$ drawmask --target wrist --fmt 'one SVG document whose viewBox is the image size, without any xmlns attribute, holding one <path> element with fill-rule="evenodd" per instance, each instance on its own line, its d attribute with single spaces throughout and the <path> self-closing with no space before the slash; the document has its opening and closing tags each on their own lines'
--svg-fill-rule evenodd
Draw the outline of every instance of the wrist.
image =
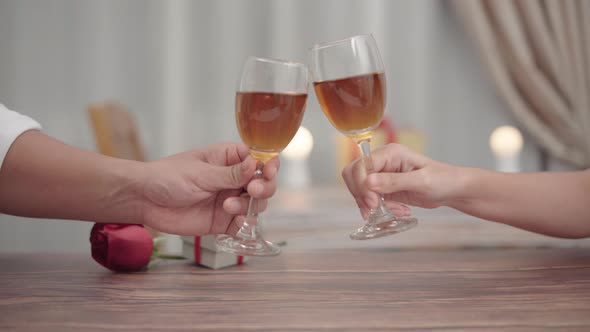
<svg viewBox="0 0 590 332">
<path fill-rule="evenodd" d="M 460 210 L 462 210 L 465 206 L 470 204 L 474 200 L 473 193 L 475 192 L 472 190 L 478 186 L 478 179 L 480 175 L 480 169 L 469 167 L 462 167 L 454 166 L 454 173 L 451 179 L 455 179 L 453 187 L 453 189 L 450 194 L 447 206 Z"/>
<path fill-rule="evenodd" d="M 143 224 L 143 187 L 145 175 L 145 163 L 137 161 L 109 158 L 111 163 L 106 167 L 108 175 L 106 180 L 107 186 L 103 209 L 105 210 L 103 222 L 122 223 L 132 223 Z"/>
</svg>

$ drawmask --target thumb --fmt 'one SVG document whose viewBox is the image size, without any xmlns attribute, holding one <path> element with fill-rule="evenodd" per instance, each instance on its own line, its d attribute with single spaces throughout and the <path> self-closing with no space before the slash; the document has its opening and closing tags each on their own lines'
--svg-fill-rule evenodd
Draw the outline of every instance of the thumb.
<svg viewBox="0 0 590 332">
<path fill-rule="evenodd" d="M 251 157 L 248 157 L 240 163 L 229 166 L 224 166 L 210 165 L 210 169 L 208 173 L 204 175 L 205 182 L 207 185 L 207 189 L 213 191 L 218 191 L 226 189 L 236 189 L 241 188 L 246 185 L 253 175 L 257 165 Z"/>
<path fill-rule="evenodd" d="M 418 173 L 420 171 L 411 171 L 413 172 L 397 173 L 376 173 L 368 175 L 366 182 L 369 189 L 380 193 L 392 193 L 404 191 L 414 192 L 418 191 L 422 188 L 423 180 Z"/>
</svg>

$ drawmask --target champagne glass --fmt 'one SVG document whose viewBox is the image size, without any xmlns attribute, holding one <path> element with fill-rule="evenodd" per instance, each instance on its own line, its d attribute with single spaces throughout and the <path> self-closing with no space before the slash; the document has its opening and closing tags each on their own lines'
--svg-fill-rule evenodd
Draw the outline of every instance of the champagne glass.
<svg viewBox="0 0 590 332">
<path fill-rule="evenodd" d="M 242 75 L 237 87 L 235 112 L 237 125 L 241 139 L 250 149 L 250 153 L 258 162 L 254 178 L 262 177 L 263 164 L 278 155 L 290 142 L 299 128 L 303 117 L 307 99 L 308 79 L 308 73 L 305 65 L 293 62 L 253 57 L 248 57 L 244 65 Z M 256 199 L 250 198 L 247 215 L 243 224 L 235 237 L 224 235 L 217 237 L 217 246 L 223 251 L 239 255 L 256 256 L 271 256 L 280 254 L 280 248 L 276 245 L 264 240 L 261 234 Z"/>
<path fill-rule="evenodd" d="M 376 42 L 371 35 L 361 35 L 338 41 L 318 44 L 311 48 L 311 68 L 314 84 L 314 88 L 323 112 L 335 128 L 345 135 L 351 138 L 360 147 L 367 175 L 374 172 L 370 148 L 370 143 L 373 131 L 378 125 L 383 117 L 386 100 L 386 85 L 384 68 Z M 417 219 L 397 217 L 385 206 L 383 195 L 379 195 L 379 207 L 371 210 L 366 224 L 349 235 L 351 239 L 359 240 L 376 238 L 405 231 L 417 225 Z"/>
</svg>

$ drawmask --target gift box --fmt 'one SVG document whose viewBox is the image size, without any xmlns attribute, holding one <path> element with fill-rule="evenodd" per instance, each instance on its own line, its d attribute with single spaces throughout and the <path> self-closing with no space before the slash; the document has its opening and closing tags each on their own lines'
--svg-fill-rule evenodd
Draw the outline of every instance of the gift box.
<svg viewBox="0 0 590 332">
<path fill-rule="evenodd" d="M 183 255 L 198 264 L 213 269 L 218 269 L 231 266 L 244 264 L 247 260 L 247 257 L 234 255 L 220 251 L 217 247 L 215 241 L 217 236 L 213 235 L 205 235 L 207 236 L 191 237 L 183 236 Z"/>
<path fill-rule="evenodd" d="M 204 249 L 215 252 L 223 252 L 217 248 L 216 241 L 216 235 L 206 235 L 204 236 L 196 236 L 198 237 L 190 236 L 182 236 L 183 243 L 184 242 L 193 245 L 197 242 L 198 242 L 201 248 Z"/>
</svg>

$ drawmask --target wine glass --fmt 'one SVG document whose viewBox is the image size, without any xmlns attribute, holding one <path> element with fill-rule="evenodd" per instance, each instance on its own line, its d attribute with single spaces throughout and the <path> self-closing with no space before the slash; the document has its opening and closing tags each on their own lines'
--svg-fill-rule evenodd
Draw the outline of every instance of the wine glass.
<svg viewBox="0 0 590 332">
<path fill-rule="evenodd" d="M 384 68 L 376 42 L 371 35 L 363 35 L 332 42 L 317 44 L 311 48 L 311 68 L 314 84 L 314 88 L 323 112 L 335 128 L 345 135 L 351 138 L 360 147 L 367 175 L 374 172 L 370 148 L 370 143 L 374 129 L 378 126 L 383 116 L 386 102 L 386 85 Z M 404 231 L 417 225 L 417 218 L 397 217 L 385 206 L 383 195 L 379 195 L 379 207 L 371 210 L 366 224 L 349 235 L 351 239 L 359 240 L 375 238 Z"/>
<path fill-rule="evenodd" d="M 241 78 L 238 83 L 235 112 L 237 125 L 241 139 L 250 149 L 250 153 L 258 162 L 254 178 L 261 178 L 264 163 L 278 155 L 289 143 L 299 129 L 303 117 L 307 99 L 308 79 L 307 67 L 303 64 L 287 61 L 250 57 L 245 62 Z M 280 254 L 280 248 L 276 245 L 264 240 L 261 234 L 257 210 L 257 199 L 250 198 L 247 215 L 243 224 L 235 237 L 224 235 L 217 237 L 217 247 L 223 251 L 239 255 L 256 256 L 271 256 Z"/>
</svg>

